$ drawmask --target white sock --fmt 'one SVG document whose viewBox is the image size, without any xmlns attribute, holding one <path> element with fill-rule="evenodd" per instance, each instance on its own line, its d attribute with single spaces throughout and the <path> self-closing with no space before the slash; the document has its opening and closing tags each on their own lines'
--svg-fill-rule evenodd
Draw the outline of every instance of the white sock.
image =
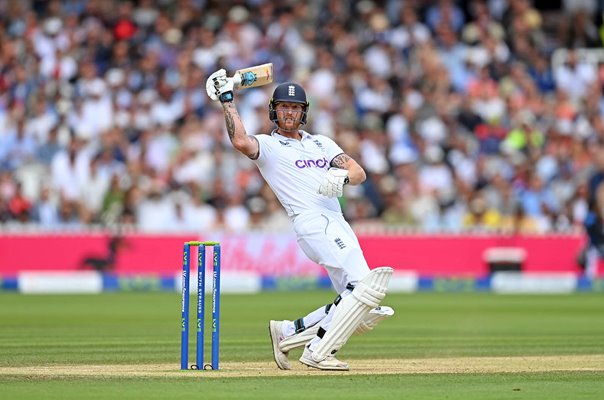
<svg viewBox="0 0 604 400">
<path fill-rule="evenodd" d="M 292 336 L 296 330 L 296 324 L 300 325 L 301 323 L 306 328 L 313 326 L 322 321 L 326 316 L 326 306 L 321 306 L 323 307 L 318 308 L 296 322 L 287 320 L 283 321 L 282 330 L 283 335 L 286 337 Z"/>
</svg>

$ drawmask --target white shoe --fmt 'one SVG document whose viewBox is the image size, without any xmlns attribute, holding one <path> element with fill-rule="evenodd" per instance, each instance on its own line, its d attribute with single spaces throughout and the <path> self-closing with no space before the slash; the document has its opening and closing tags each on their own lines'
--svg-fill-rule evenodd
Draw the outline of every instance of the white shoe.
<svg viewBox="0 0 604 400">
<path fill-rule="evenodd" d="M 273 350 L 273 354 L 274 360 L 278 367 L 283 370 L 290 370 L 291 366 L 288 359 L 288 352 L 282 352 L 279 348 L 279 344 L 284 338 L 282 331 L 282 321 L 277 321 L 271 320 L 269 323 L 269 334 L 271 339 Z"/>
<path fill-rule="evenodd" d="M 318 361 L 313 360 L 312 352 L 307 345 L 305 346 L 304 352 L 299 360 L 301 363 L 313 368 L 316 368 L 322 370 L 328 370 L 349 371 L 349 365 L 345 362 L 340 361 L 332 355 L 328 355 L 325 359 Z"/>
</svg>

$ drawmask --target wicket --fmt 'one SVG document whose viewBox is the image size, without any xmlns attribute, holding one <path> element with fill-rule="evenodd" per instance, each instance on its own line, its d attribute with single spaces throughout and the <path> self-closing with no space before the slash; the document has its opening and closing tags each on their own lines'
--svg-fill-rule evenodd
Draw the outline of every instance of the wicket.
<svg viewBox="0 0 604 400">
<path fill-rule="evenodd" d="M 183 255 L 181 325 L 181 370 L 188 369 L 189 320 L 189 296 L 190 274 L 190 246 L 198 246 L 197 269 L 197 321 L 196 364 L 191 365 L 191 369 L 206 369 L 219 370 L 220 298 L 220 272 L 221 262 L 220 243 L 209 241 L 204 242 L 190 241 L 184 243 Z M 206 247 L 213 247 L 213 266 L 212 309 L 211 364 L 204 364 L 205 320 L 205 263 Z"/>
</svg>

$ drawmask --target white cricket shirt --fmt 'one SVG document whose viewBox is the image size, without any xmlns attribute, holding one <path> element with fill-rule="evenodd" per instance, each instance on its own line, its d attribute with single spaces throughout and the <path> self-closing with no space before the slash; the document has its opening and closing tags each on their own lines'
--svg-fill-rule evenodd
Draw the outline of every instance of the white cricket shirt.
<svg viewBox="0 0 604 400">
<path fill-rule="evenodd" d="M 331 138 L 320 135 L 312 135 L 305 131 L 299 130 L 302 136 L 301 140 L 292 139 L 281 135 L 274 131 L 269 135 L 261 134 L 253 136 L 259 141 L 259 158 L 254 160 L 264 178 L 290 217 L 300 214 L 306 211 L 319 211 L 326 210 L 341 212 L 341 208 L 337 198 L 331 198 L 318 194 L 317 191 L 334 157 L 344 152 Z"/>
</svg>

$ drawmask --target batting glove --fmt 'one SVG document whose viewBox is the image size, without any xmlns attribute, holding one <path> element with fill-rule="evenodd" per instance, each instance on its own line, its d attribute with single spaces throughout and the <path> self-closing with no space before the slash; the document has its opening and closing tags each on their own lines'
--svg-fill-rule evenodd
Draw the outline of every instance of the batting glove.
<svg viewBox="0 0 604 400">
<path fill-rule="evenodd" d="M 317 191 L 320 194 L 330 198 L 337 197 L 341 197 L 343 194 L 343 186 L 349 182 L 348 171 L 344 169 L 334 168 L 330 168 L 327 172 L 322 182 Z"/>
<path fill-rule="evenodd" d="M 229 102 L 233 100 L 233 94 L 234 82 L 233 78 L 227 77 L 225 69 L 220 69 L 209 76 L 206 82 L 206 91 L 209 97 L 214 101 L 218 100 L 221 102 Z"/>
</svg>

